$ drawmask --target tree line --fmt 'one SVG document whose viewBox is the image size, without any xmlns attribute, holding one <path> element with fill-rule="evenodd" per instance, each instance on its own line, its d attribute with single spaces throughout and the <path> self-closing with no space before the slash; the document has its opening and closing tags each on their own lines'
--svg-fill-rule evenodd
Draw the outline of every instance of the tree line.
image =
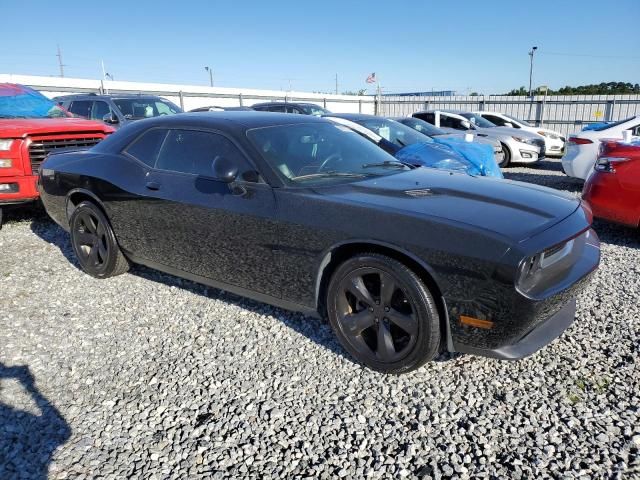
<svg viewBox="0 0 640 480">
<path fill-rule="evenodd" d="M 640 84 L 636 83 L 634 84 L 627 82 L 604 82 L 597 84 L 593 84 L 571 87 L 573 86 L 566 86 L 557 90 L 549 89 L 547 92 L 548 95 L 595 95 L 618 94 L 640 94 Z M 530 93 L 523 85 L 520 88 L 512 90 L 505 94 L 511 96 L 526 96 Z M 544 88 L 537 87 L 533 94 L 544 94 Z"/>
</svg>

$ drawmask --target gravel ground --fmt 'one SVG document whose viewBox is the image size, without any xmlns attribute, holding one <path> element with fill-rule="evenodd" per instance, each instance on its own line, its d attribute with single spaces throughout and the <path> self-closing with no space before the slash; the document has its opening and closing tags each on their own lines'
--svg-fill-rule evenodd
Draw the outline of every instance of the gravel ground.
<svg viewBox="0 0 640 480">
<path fill-rule="evenodd" d="M 66 234 L 42 215 L 30 211 L 11 216 L 0 236 L 0 478 L 336 478 L 640 478 L 640 374 L 638 364 L 640 341 L 640 234 L 631 230 L 601 223 L 595 225 L 603 243 L 603 261 L 593 283 L 579 299 L 576 323 L 558 340 L 530 358 L 511 363 L 463 355 L 445 355 L 417 371 L 403 376 L 382 376 L 353 363 L 336 342 L 327 324 L 142 268 L 111 280 L 97 281 L 79 272 Z M 558 161 L 547 161 L 533 168 L 509 168 L 505 176 L 576 192 L 581 188 L 560 173 Z"/>
</svg>

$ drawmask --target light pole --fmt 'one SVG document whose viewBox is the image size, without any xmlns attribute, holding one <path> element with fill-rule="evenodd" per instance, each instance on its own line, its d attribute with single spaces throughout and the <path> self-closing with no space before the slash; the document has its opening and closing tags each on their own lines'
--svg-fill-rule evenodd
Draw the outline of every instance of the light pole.
<svg viewBox="0 0 640 480">
<path fill-rule="evenodd" d="M 213 69 L 208 66 L 205 66 L 204 68 L 207 72 L 208 70 L 210 81 L 210 86 L 213 87 Z"/>
<path fill-rule="evenodd" d="M 534 54 L 538 47 L 537 46 L 533 46 L 530 52 L 528 53 L 530 57 L 530 61 L 529 90 L 529 96 L 532 97 L 532 80 L 533 64 Z"/>
</svg>

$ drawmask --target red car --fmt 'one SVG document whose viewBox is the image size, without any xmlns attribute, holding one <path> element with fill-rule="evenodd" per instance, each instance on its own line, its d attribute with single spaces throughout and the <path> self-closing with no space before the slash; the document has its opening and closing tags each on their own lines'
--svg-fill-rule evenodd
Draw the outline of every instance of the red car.
<svg viewBox="0 0 640 480">
<path fill-rule="evenodd" d="M 640 144 L 626 143 L 614 140 L 604 140 L 601 145 L 599 154 L 593 171 L 585 183 L 582 196 L 591 205 L 594 216 L 633 227 L 640 227 Z"/>
<path fill-rule="evenodd" d="M 37 91 L 25 86 L 14 84 L 0 83 L 0 228 L 2 224 L 2 210 L 6 207 L 38 200 L 36 185 L 39 166 L 50 152 L 64 148 L 86 148 L 94 145 L 115 130 L 111 127 L 99 122 L 76 118 Z"/>
</svg>

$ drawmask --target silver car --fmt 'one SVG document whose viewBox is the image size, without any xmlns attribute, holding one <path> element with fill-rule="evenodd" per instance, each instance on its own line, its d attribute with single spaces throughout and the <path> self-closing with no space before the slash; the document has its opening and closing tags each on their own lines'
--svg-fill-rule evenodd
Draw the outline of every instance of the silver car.
<svg viewBox="0 0 640 480">
<path fill-rule="evenodd" d="M 446 110 L 430 110 L 413 113 L 412 117 L 421 119 L 446 131 L 457 133 L 461 131 L 473 133 L 478 136 L 498 140 L 502 145 L 504 157 L 499 166 L 506 167 L 512 162 L 525 163 L 534 163 L 544 158 L 544 140 L 541 136 L 513 128 L 499 127 L 477 115 L 469 112 Z"/>
<path fill-rule="evenodd" d="M 461 132 L 457 132 L 446 131 L 427 122 L 418 118 L 410 117 L 394 117 L 392 119 L 409 127 L 429 137 L 433 138 L 437 137 L 444 138 L 457 138 L 464 139 L 466 134 Z M 501 142 L 495 138 L 473 135 L 473 142 L 490 145 L 493 149 L 495 159 L 499 166 L 504 162 L 504 153 Z"/>
</svg>

